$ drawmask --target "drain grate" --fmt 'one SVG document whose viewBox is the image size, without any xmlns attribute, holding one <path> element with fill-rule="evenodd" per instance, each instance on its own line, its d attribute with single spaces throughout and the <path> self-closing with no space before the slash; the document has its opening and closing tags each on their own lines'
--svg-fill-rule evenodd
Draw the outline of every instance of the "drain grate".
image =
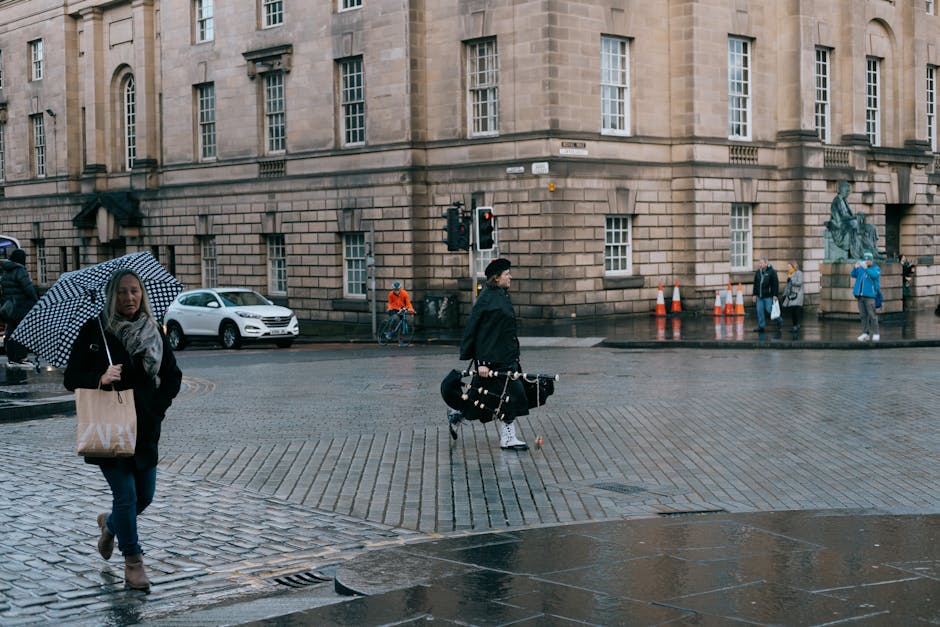
<svg viewBox="0 0 940 627">
<path fill-rule="evenodd" d="M 301 588 L 315 585 L 332 580 L 332 578 L 318 571 L 305 571 L 303 572 L 272 578 L 274 583 L 294 588 Z"/>
<path fill-rule="evenodd" d="M 622 494 L 635 494 L 647 491 L 642 487 L 613 482 L 608 482 L 604 483 L 596 483 L 591 485 L 591 487 L 604 490 L 615 492 Z"/>
</svg>

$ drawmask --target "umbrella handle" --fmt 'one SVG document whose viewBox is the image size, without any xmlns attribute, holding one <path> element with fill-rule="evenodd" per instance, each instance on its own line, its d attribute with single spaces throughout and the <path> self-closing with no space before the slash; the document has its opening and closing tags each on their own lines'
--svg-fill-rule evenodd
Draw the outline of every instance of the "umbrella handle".
<svg viewBox="0 0 940 627">
<path fill-rule="evenodd" d="M 100 315 L 100 313 L 96 318 L 98 322 L 101 331 L 103 343 L 106 350 L 107 358 L 108 356 L 109 365 L 113 365 L 113 363 L 110 351 L 108 345 Z"/>
</svg>

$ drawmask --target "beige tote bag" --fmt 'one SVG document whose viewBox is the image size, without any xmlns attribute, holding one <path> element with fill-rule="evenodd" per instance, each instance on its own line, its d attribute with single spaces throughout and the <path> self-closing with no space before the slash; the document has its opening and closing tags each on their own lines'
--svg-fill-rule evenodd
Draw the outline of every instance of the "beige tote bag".
<svg viewBox="0 0 940 627">
<path fill-rule="evenodd" d="M 76 388 L 75 393 L 78 420 L 77 429 L 77 445 L 76 450 L 78 455 L 97 457 L 129 457 L 134 455 L 136 445 L 137 421 L 133 390 L 111 391 L 99 389 Z M 109 362 L 113 363 L 99 316 L 99 323 Z"/>
</svg>

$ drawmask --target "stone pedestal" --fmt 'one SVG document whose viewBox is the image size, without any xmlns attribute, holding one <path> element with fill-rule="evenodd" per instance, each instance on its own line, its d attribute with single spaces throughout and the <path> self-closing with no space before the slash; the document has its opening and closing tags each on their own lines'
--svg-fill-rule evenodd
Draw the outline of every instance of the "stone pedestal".
<svg viewBox="0 0 940 627">
<path fill-rule="evenodd" d="M 840 318 L 858 318 L 857 302 L 852 292 L 854 281 L 850 275 L 855 262 L 825 262 L 820 265 L 820 296 L 819 313 L 821 317 Z M 884 300 L 882 308 L 878 310 L 878 314 L 899 314 L 903 312 L 902 270 L 899 262 L 878 262 L 881 271 L 880 284 Z"/>
</svg>

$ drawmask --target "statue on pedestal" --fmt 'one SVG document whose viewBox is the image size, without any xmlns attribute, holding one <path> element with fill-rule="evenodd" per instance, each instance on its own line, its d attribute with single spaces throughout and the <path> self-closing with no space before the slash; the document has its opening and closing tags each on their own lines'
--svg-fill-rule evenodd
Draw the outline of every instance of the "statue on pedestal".
<svg viewBox="0 0 940 627">
<path fill-rule="evenodd" d="M 831 218 L 824 223 L 834 245 L 846 253 L 847 257 L 851 259 L 861 259 L 866 251 L 878 256 L 878 235 L 875 225 L 866 223 L 865 216 L 862 212 L 852 212 L 846 200 L 851 188 L 847 181 L 840 181 L 838 191 L 831 204 Z"/>
</svg>

